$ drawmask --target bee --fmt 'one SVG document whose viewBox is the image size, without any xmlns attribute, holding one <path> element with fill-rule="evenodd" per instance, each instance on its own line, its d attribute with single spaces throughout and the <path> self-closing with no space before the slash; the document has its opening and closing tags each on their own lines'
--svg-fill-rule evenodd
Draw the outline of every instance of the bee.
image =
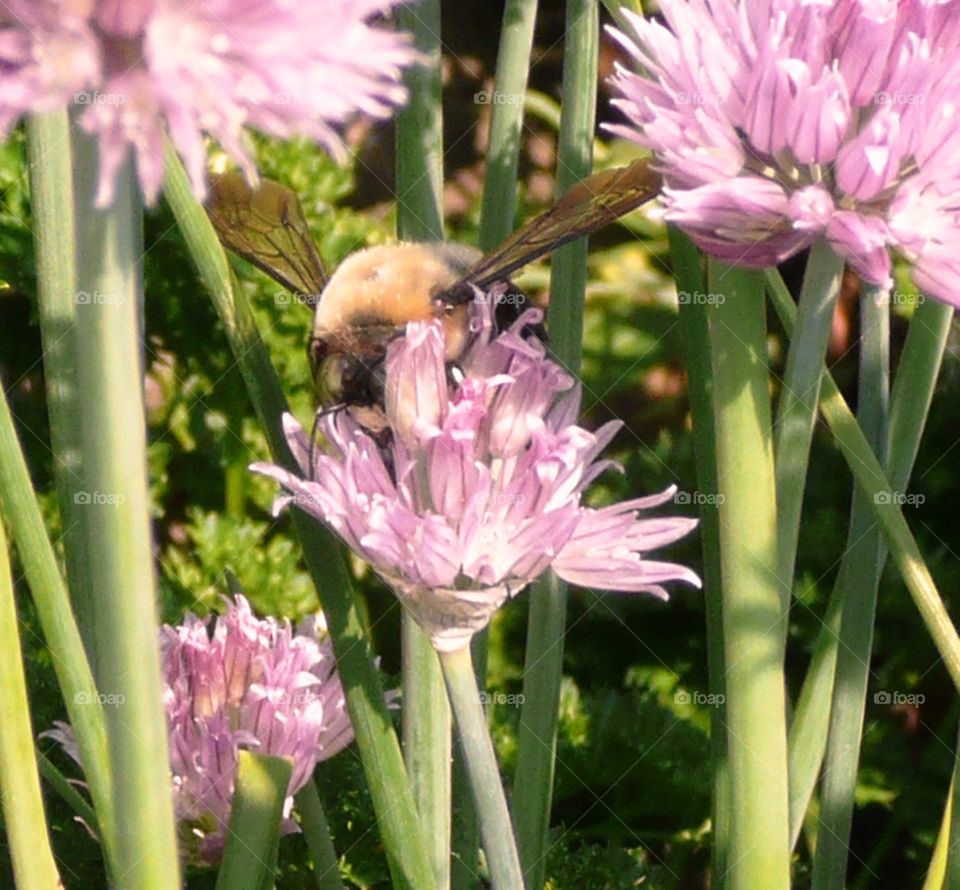
<svg viewBox="0 0 960 890">
<path fill-rule="evenodd" d="M 627 166 L 609 169 L 591 176 L 569 189 L 556 203 L 520 228 L 489 254 L 455 243 L 407 243 L 363 249 L 348 256 L 328 279 L 296 194 L 278 183 L 264 179 L 253 189 L 238 172 L 225 173 L 212 183 L 207 210 L 222 243 L 295 294 L 298 300 L 314 305 L 313 329 L 307 349 L 322 411 L 347 410 L 368 430 L 378 434 L 387 426 L 383 408 L 385 355 L 390 341 L 402 334 L 408 321 L 440 319 L 443 326 L 446 360 L 454 366 L 470 343 L 468 303 L 479 293 L 512 291 L 513 300 L 497 300 L 496 321 L 501 327 L 517 316 L 521 300 L 509 277 L 527 264 L 580 237 L 591 234 L 656 196 L 660 182 L 648 159 L 639 159 Z"/>
</svg>

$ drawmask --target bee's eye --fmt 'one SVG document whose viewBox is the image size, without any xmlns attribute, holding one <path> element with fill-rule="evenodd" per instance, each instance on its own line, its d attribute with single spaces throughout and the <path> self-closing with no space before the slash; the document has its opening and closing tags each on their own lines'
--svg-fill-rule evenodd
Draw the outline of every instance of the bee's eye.
<svg viewBox="0 0 960 890">
<path fill-rule="evenodd" d="M 324 357 L 315 369 L 315 380 L 321 404 L 326 405 L 334 404 L 342 401 L 344 389 L 344 380 L 343 369 L 340 357 L 336 355 Z"/>
</svg>

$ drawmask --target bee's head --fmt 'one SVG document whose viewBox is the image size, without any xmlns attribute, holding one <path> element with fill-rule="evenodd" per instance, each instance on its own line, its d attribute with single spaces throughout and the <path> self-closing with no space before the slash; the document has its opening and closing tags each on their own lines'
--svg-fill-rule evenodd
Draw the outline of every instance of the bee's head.
<svg viewBox="0 0 960 890">
<path fill-rule="evenodd" d="M 376 408 L 383 405 L 385 384 L 385 354 L 359 355 L 354 353 L 331 350 L 328 343 L 314 336 L 309 343 L 309 358 L 320 402 L 323 407 Z"/>
</svg>

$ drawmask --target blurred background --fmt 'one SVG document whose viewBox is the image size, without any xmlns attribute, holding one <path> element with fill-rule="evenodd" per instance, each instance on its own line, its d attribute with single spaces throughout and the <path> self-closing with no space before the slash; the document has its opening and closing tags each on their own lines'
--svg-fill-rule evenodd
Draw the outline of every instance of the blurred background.
<svg viewBox="0 0 960 890">
<path fill-rule="evenodd" d="M 677 586 L 671 601 L 573 590 L 570 605 L 548 884 L 549 888 L 709 888 L 709 731 L 703 593 Z M 231 354 L 168 209 L 160 205 L 147 218 L 145 236 L 147 398 L 156 548 L 164 621 L 219 608 L 231 572 L 258 611 L 297 619 L 319 607 L 286 519 L 269 515 L 275 486 L 245 469 L 268 452 Z M 715 508 L 697 495 L 677 310 L 664 229 L 647 207 L 592 239 L 583 364 L 584 425 L 592 429 L 615 417 L 625 423 L 611 450 L 625 470 L 603 476 L 589 494 L 596 505 L 677 485 L 681 496 L 662 511 L 687 515 Z M 958 713 L 951 684 L 897 574 L 888 569 L 881 589 L 849 878 L 851 888 L 921 885 L 949 784 Z M 325 261 L 332 268 L 350 251 L 394 240 L 393 137 L 392 125 L 361 122 L 346 131 L 352 162 L 341 169 L 310 144 L 256 141 L 260 170 L 298 192 Z M 0 377 L 9 393 L 50 526 L 58 537 L 34 279 L 31 216 L 22 132 L 0 149 Z M 502 4 L 465 0 L 444 25 L 444 92 L 446 164 L 444 201 L 449 238 L 476 244 L 490 107 L 475 95 L 491 88 Z M 789 695 L 797 695 L 843 549 L 850 492 L 847 470 L 823 425 L 817 426 L 806 501 L 788 656 Z M 960 534 L 954 499 L 960 473 L 953 469 L 960 370 L 955 335 L 949 346 L 910 491 L 924 500 L 904 510 L 950 609 L 955 606 L 960 575 Z M 517 224 L 550 203 L 553 192 L 562 59 L 563 5 L 544 3 L 539 12 L 520 164 Z M 388 879 L 359 762 L 350 749 L 319 768 L 318 775 L 349 881 L 357 887 L 387 887 Z M 244 262 L 236 264 L 290 401 L 301 422 L 309 422 L 315 405 L 305 351 L 311 313 Z M 512 774 L 519 709 L 509 696 L 520 692 L 527 603 L 523 595 L 499 612 L 492 628 L 489 693 L 505 693 L 490 710 L 504 772 Z M 104 886 L 97 844 L 53 793 L 48 794 L 55 846 L 68 887 Z M 36 732 L 65 715 L 23 580 L 17 582 Z M 384 671 L 397 680 L 400 607 L 378 579 L 353 562 Z M 835 376 L 852 403 L 857 359 L 857 282 L 849 279 L 834 327 L 830 358 Z M 281 840 L 282 888 L 313 887 L 303 839 L 292 835 Z M 516 279 L 531 298 L 547 306 L 548 263 L 540 263 Z M 628 160 L 636 150 L 597 133 L 597 168 Z M 785 359 L 785 339 L 772 321 L 768 352 L 775 381 Z M 699 540 L 694 535 L 668 553 L 675 560 L 699 567 Z M 796 887 L 807 887 L 810 834 L 801 838 L 796 859 Z M 900 347 L 913 303 L 894 305 L 894 354 Z M 606 37 L 601 48 L 601 78 L 610 73 L 618 51 Z M 48 740 L 45 752 L 71 777 L 77 769 Z M 798 285 L 803 257 L 783 269 L 789 283 Z M 601 88 L 598 121 L 616 118 Z M 196 872 L 190 887 L 213 887 L 214 876 Z M 913 696 L 910 705 L 884 699 L 885 690 Z M 8 862 L 0 860 L 0 886 L 12 885 Z"/>
</svg>

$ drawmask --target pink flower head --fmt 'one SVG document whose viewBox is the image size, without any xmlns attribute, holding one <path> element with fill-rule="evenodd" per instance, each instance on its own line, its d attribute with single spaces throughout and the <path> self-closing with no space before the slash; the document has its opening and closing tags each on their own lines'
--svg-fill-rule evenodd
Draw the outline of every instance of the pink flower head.
<svg viewBox="0 0 960 890">
<path fill-rule="evenodd" d="M 612 463 L 596 459 L 622 424 L 611 421 L 594 434 L 576 425 L 581 393 L 571 377 L 549 359 L 538 339 L 522 337 L 523 328 L 540 320 L 539 310 L 529 310 L 505 333 L 493 335 L 489 302 L 478 300 L 472 306 L 475 339 L 449 381 L 440 322 L 413 323 L 389 347 L 386 360 L 386 411 L 392 433 L 390 445 L 383 448 L 346 412 L 329 413 L 320 422 L 332 453 L 315 453 L 311 468 L 308 436 L 290 415 L 283 418 L 288 442 L 304 477 L 269 464 L 256 464 L 251 468 L 275 479 L 289 492 L 277 499 L 276 510 L 292 503 L 327 524 L 385 579 L 441 652 L 465 646 L 507 598 L 518 593 L 548 567 L 573 584 L 614 590 L 643 591 L 666 597 L 662 584 L 675 579 L 699 586 L 697 575 L 684 566 L 648 559 L 648 552 L 683 538 L 697 523 L 687 518 L 639 518 L 639 512 L 670 501 L 675 489 L 596 510 L 582 505 L 583 490 Z"/>
<path fill-rule="evenodd" d="M 181 625 L 161 627 L 160 640 L 174 801 L 187 855 L 200 862 L 212 863 L 220 857 L 230 816 L 238 752 L 242 747 L 259 753 L 291 758 L 293 765 L 282 827 L 284 834 L 299 830 L 289 817 L 294 795 L 309 781 L 318 762 L 330 758 L 352 742 L 353 732 L 329 641 L 319 641 L 310 621 L 295 634 L 288 621 L 257 619 L 241 594 L 210 625 L 189 612 Z M 70 726 L 60 723 L 57 729 L 46 734 L 59 740 L 69 754 L 80 762 Z"/>
<path fill-rule="evenodd" d="M 960 165 L 960 2 L 950 0 L 660 0 L 664 23 L 646 20 L 624 9 L 628 32 L 609 31 L 637 62 L 638 72 L 619 65 L 610 82 L 620 97 L 614 101 L 629 122 L 607 128 L 652 150 L 665 179 L 665 218 L 682 227 L 700 247 L 727 262 L 760 268 L 776 264 L 825 234 L 834 248 L 868 283 L 891 286 L 891 248 L 912 262 L 917 284 L 938 298 L 960 305 Z"/>
<path fill-rule="evenodd" d="M 6 131 L 23 113 L 45 111 L 72 102 L 83 107 L 79 125 L 98 138 L 100 153 L 99 204 L 111 202 L 114 174 L 131 150 L 135 156 L 140 182 L 148 203 L 154 202 L 164 177 L 164 137 L 168 135 L 183 158 L 198 197 L 205 193 L 205 133 L 216 139 L 252 179 L 255 171 L 242 129 L 247 126 L 284 138 L 300 134 L 319 140 L 328 150 L 342 156 L 344 146 L 333 128 L 357 112 L 383 117 L 405 94 L 399 82 L 401 69 L 417 58 L 406 38 L 366 22 L 388 11 L 398 0 L 128 0 L 8 0 L 0 14 L 0 129 Z"/>
</svg>

